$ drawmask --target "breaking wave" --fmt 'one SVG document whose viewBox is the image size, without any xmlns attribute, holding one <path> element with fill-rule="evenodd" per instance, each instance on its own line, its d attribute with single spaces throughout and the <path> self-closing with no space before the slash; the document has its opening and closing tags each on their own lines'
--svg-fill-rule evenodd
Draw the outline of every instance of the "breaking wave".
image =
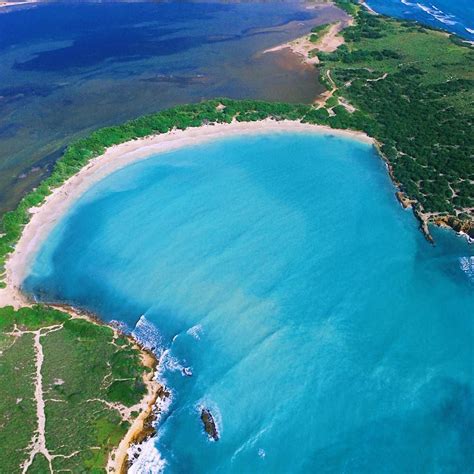
<svg viewBox="0 0 474 474">
<path fill-rule="evenodd" d="M 444 12 L 435 6 L 433 4 L 431 7 L 418 3 L 415 5 L 426 13 L 445 25 L 454 25 L 458 23 L 455 16 Z"/>
<path fill-rule="evenodd" d="M 159 474 L 163 472 L 167 462 L 162 458 L 160 453 L 156 447 L 155 440 L 157 438 L 151 437 L 143 443 L 139 445 L 132 445 L 128 451 L 129 459 L 133 460 L 133 463 L 128 470 L 128 474 Z"/>
<path fill-rule="evenodd" d="M 427 24 L 442 28 L 472 40 L 474 39 L 474 28 L 472 24 L 472 14 L 468 14 L 470 6 L 469 1 L 461 0 L 452 3 L 452 7 L 447 5 L 442 4 L 442 2 L 435 0 L 428 2 L 425 0 L 414 1 L 406 0 L 393 1 L 377 0 L 367 0 L 367 2 L 373 10 L 386 15 L 415 20 Z"/>
<path fill-rule="evenodd" d="M 132 336 L 146 348 L 151 351 L 156 355 L 160 357 L 163 350 L 163 338 L 156 326 L 148 321 L 145 315 L 142 315 L 137 322 L 132 332 Z"/>
<path fill-rule="evenodd" d="M 459 259 L 460 265 L 461 270 L 467 275 L 470 281 L 474 282 L 474 256 L 468 256 L 466 257 L 462 257 Z"/>
</svg>

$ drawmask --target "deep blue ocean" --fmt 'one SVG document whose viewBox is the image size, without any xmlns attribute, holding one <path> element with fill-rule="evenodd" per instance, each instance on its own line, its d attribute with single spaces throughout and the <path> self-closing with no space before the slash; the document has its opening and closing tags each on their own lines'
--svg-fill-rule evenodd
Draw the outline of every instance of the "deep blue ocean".
<svg viewBox="0 0 474 474">
<path fill-rule="evenodd" d="M 459 35 L 474 42 L 474 0 L 468 0 L 367 0 L 367 4 L 376 11 L 391 16 L 415 20 L 437 28 L 441 28 Z"/>
<path fill-rule="evenodd" d="M 426 243 L 411 212 L 400 209 L 384 165 L 370 145 L 326 135 L 284 133 L 224 139 L 154 156 L 118 171 L 89 189 L 60 222 L 38 254 L 24 287 L 41 300 L 67 302 L 96 312 L 106 320 L 120 320 L 163 355 L 162 377 L 172 392 L 171 405 L 159 420 L 158 437 L 149 442 L 133 473 L 156 473 L 159 457 L 170 473 L 465 473 L 473 472 L 474 386 L 474 253 L 465 240 L 448 231 L 434 230 L 435 246 Z M 217 443 L 208 440 L 199 417 L 201 407 L 208 407 L 216 418 L 221 438 Z M 182 374 L 184 366 L 194 373 L 190 378 Z"/>
</svg>

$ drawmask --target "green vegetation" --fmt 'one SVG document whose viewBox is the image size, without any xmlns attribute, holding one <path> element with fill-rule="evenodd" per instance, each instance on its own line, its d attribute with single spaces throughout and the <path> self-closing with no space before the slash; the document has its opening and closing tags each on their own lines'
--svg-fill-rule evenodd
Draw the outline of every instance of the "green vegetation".
<svg viewBox="0 0 474 474">
<path fill-rule="evenodd" d="M 310 40 L 311 42 L 316 43 L 326 34 L 331 26 L 331 24 L 324 24 L 322 25 L 316 26 L 311 29 Z"/>
<path fill-rule="evenodd" d="M 357 1 L 355 3 L 351 0 L 333 0 L 336 5 L 347 13 L 352 16 L 356 15 L 360 8 Z"/>
<path fill-rule="evenodd" d="M 35 341 L 39 340 L 44 356 L 41 366 L 42 384 L 42 394 L 45 404 L 45 436 L 47 452 L 51 455 L 54 472 L 62 470 L 73 472 L 103 472 L 109 453 L 123 437 L 133 416 L 137 416 L 138 410 L 133 410 L 131 417 L 124 417 L 111 403 L 122 409 L 139 403 L 145 391 L 142 380 L 145 369 L 141 363 L 139 352 L 128 339 L 115 334 L 111 328 L 81 319 L 73 319 L 65 313 L 43 306 L 36 306 L 15 311 L 10 307 L 0 308 L 0 446 L 0 471 L 13 474 L 22 471 L 21 466 L 30 459 L 33 435 L 38 428 L 35 393 L 37 366 L 38 362 Z M 32 460 L 28 473 L 49 472 L 49 465 L 44 453 L 38 452 Z"/>
<path fill-rule="evenodd" d="M 473 217 L 474 211 L 474 49 L 457 38 L 408 22 L 368 14 L 352 0 L 337 0 L 337 4 L 355 17 L 355 24 L 343 31 L 346 43 L 333 53 L 318 53 L 321 61 L 321 81 L 333 92 L 323 107 L 245 100 L 218 99 L 178 107 L 136 119 L 122 125 L 100 129 L 70 145 L 48 178 L 23 198 L 17 208 L 3 216 L 0 240 L 0 280 L 7 256 L 13 249 L 30 217 L 29 209 L 42 203 L 51 192 L 110 146 L 151 135 L 211 123 L 229 123 L 233 120 L 249 122 L 269 118 L 295 120 L 337 128 L 361 130 L 376 138 L 391 169 L 392 176 L 406 196 L 416 202 L 416 212 L 431 219 L 443 218 L 455 228 L 461 228 L 474 237 Z M 110 328 L 92 323 L 43 306 L 16 310 L 0 307 L 0 465 L 4 472 L 14 473 L 31 460 L 28 473 L 43 472 L 49 469 L 49 461 L 40 450 L 30 459 L 38 426 L 35 387 L 37 383 L 38 343 L 42 348 L 44 359 L 41 365 L 42 391 L 44 399 L 46 454 L 51 455 L 54 471 L 102 472 L 110 451 L 124 435 L 130 422 L 138 413 L 137 409 L 125 410 L 137 404 L 144 394 L 143 371 L 138 352 L 127 338 L 115 334 Z M 313 30 L 311 40 L 317 41 L 331 25 L 324 25 Z"/>
<path fill-rule="evenodd" d="M 433 217 L 456 218 L 473 236 L 474 186 L 474 108 L 474 48 L 459 39 L 444 32 L 429 29 L 418 24 L 370 14 L 350 0 L 337 0 L 338 5 L 351 12 L 356 21 L 355 25 L 344 30 L 345 44 L 334 53 L 320 54 L 323 77 L 329 77 L 334 82 L 340 96 L 345 97 L 360 113 L 359 118 L 363 121 L 356 126 L 365 130 L 382 144 L 381 149 L 392 168 L 394 177 L 406 195 L 417 202 L 418 213 Z M 347 126 L 353 126 L 353 119 L 341 113 L 340 120 L 347 121 Z"/>
</svg>

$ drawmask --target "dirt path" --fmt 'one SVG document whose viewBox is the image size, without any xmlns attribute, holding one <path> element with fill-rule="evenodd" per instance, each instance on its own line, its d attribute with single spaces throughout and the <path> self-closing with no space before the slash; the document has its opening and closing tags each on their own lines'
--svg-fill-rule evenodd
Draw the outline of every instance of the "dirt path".
<svg viewBox="0 0 474 474">
<path fill-rule="evenodd" d="M 318 96 L 314 102 L 315 106 L 323 107 L 328 100 L 333 96 L 337 89 L 337 87 L 331 76 L 330 71 L 331 70 L 327 70 L 326 73 L 326 77 L 331 86 L 331 89 L 326 91 L 319 96 Z"/>
<path fill-rule="evenodd" d="M 35 385 L 34 395 L 36 404 L 37 428 L 28 447 L 29 455 L 27 459 L 22 466 L 22 473 L 25 474 L 32 464 L 36 455 L 41 453 L 46 459 L 49 466 L 49 472 L 53 474 L 52 462 L 55 457 L 60 457 L 67 458 L 76 455 L 78 450 L 68 455 L 55 455 L 50 453 L 46 445 L 46 437 L 45 428 L 46 424 L 45 405 L 42 371 L 44 359 L 43 347 L 41 343 L 41 338 L 51 333 L 63 329 L 63 324 L 46 327 L 35 331 L 22 331 L 15 326 L 13 331 L 8 334 L 16 338 L 26 334 L 32 334 L 34 338 L 35 368 L 34 387 Z"/>
<path fill-rule="evenodd" d="M 353 24 L 352 17 L 350 20 L 340 21 L 331 25 L 326 33 L 315 43 L 310 40 L 311 34 L 305 36 L 284 44 L 263 51 L 263 54 L 273 52 L 279 51 L 288 47 L 294 53 L 300 56 L 303 62 L 313 65 L 319 64 L 318 52 L 332 53 L 344 43 L 344 37 L 340 34 L 343 29 Z M 331 88 L 317 97 L 313 104 L 318 107 L 323 107 L 326 103 L 334 94 L 337 89 L 328 69 L 326 76 Z"/>
</svg>

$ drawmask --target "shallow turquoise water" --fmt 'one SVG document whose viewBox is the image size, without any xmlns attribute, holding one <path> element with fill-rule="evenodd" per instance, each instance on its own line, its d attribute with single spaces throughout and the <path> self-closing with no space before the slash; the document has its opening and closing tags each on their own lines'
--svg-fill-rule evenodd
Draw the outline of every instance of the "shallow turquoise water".
<svg viewBox="0 0 474 474">
<path fill-rule="evenodd" d="M 473 253 L 463 240 L 447 232 L 435 231 L 436 247 L 426 244 L 411 213 L 400 210 L 383 164 L 369 145 L 330 136 L 285 133 L 226 139 L 154 157 L 114 173 L 87 192 L 59 224 L 39 254 L 24 287 L 41 299 L 66 301 L 96 311 L 107 320 L 119 319 L 136 330 L 159 350 L 168 349 L 163 376 L 174 393 L 170 410 L 161 418 L 157 444 L 169 472 L 376 473 L 386 472 L 465 473 L 473 470 L 473 338 L 474 334 Z M 207 441 L 199 417 L 199 406 L 210 407 L 218 422 L 221 438 L 217 443 Z M 181 367 L 192 367 L 193 377 L 182 376 Z"/>
</svg>

